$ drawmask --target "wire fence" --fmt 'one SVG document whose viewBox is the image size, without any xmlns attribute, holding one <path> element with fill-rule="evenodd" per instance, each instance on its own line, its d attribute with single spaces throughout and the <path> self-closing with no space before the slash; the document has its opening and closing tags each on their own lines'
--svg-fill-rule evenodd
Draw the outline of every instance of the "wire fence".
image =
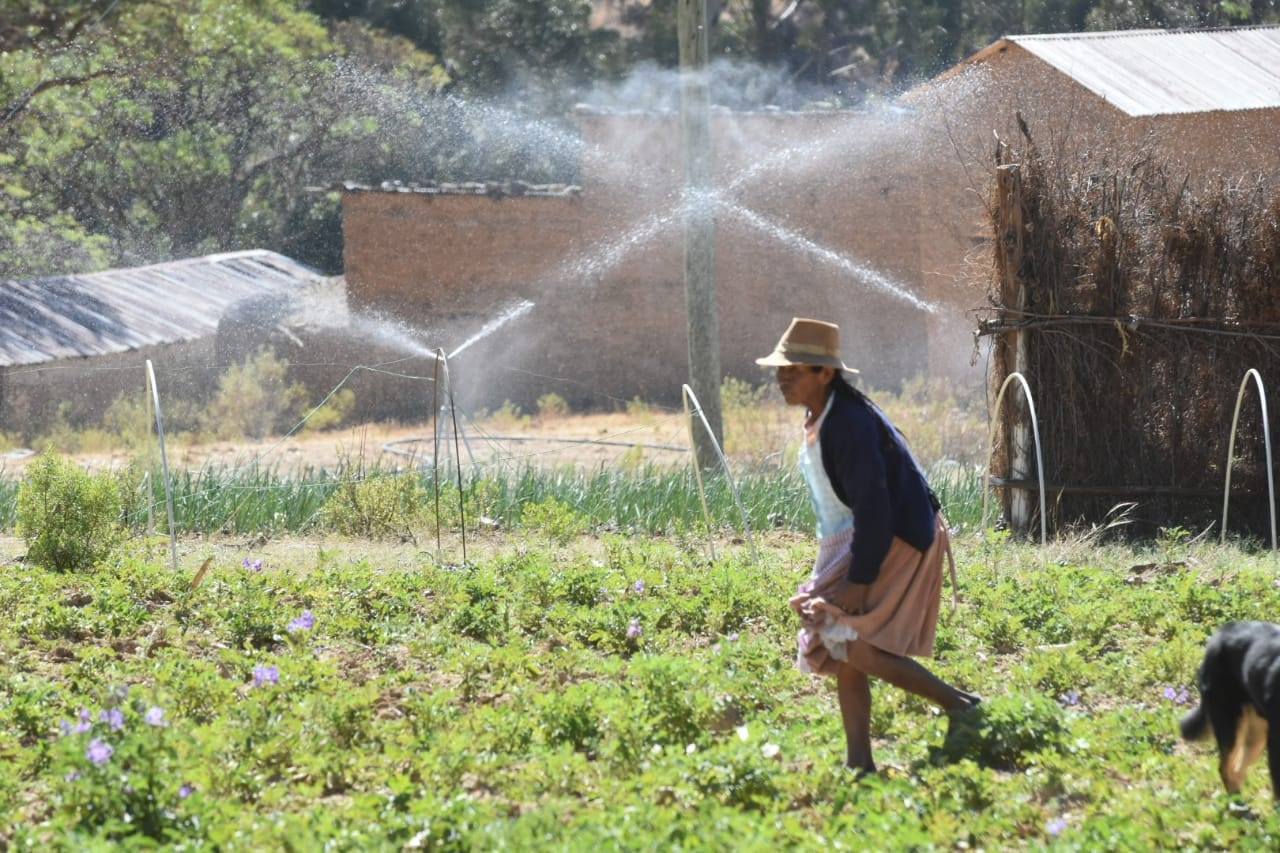
<svg viewBox="0 0 1280 853">
<path fill-rule="evenodd" d="M 225 412 L 272 434 L 245 455 L 172 466 L 173 534 L 231 535 L 297 533 L 323 528 L 326 505 L 347 486 L 394 477 L 415 478 L 424 494 L 443 492 L 459 511 L 432 508 L 430 515 L 456 530 L 521 526 L 526 506 L 552 501 L 563 504 L 592 529 L 656 533 L 705 529 L 696 478 L 686 460 L 686 448 L 666 436 L 683 434 L 686 414 L 676 407 L 647 403 L 642 420 L 590 437 L 497 434 L 452 396 L 446 377 L 415 370 L 414 357 L 360 364 L 323 361 L 294 363 L 289 368 L 321 367 L 343 375 L 299 415 L 281 424 L 278 399 L 264 398 L 259 389 L 246 382 L 244 412 Z M 134 530 L 144 530 L 148 519 L 164 519 L 164 477 L 154 451 L 154 428 L 142 406 L 144 365 L 56 366 L 8 370 L 0 387 L 0 407 L 11 406 L 16 378 L 46 382 L 50 376 L 73 378 L 67 388 L 82 387 L 101 413 L 97 423 L 57 427 L 92 438 L 101 465 L 129 473 L 126 522 Z M 704 472 L 708 515 L 719 532 L 744 535 L 748 529 L 808 529 L 814 522 L 802 481 L 782 455 L 775 450 L 749 457 L 734 456 L 723 469 Z M 366 377 L 374 377 L 402 399 L 422 399 L 420 433 L 376 448 L 370 463 L 367 447 L 351 448 L 332 464 L 290 464 L 281 458 L 316 421 L 324 420 L 341 394 Z M 157 365 L 157 387 L 169 430 L 191 417 L 189 399 L 243 365 L 193 364 Z M 963 470 L 938 470 L 932 478 L 953 523 L 976 523 L 981 497 L 980 477 Z M 0 528 L 14 530 L 19 472 L 0 469 Z M 496 366 L 543 383 L 565 383 L 617 405 L 635 404 L 569 378 L 537 374 L 517 366 Z M 546 464 L 562 458 L 565 446 L 607 450 L 613 455 L 587 467 Z M 102 406 L 106 376 L 116 376 L 123 393 Z M 208 445 L 223 450 L 243 450 L 244 444 L 231 439 Z M 61 418 L 76 402 L 70 397 L 59 402 Z M 288 395 L 288 383 L 278 376 L 276 394 Z M 742 511 L 735 506 L 733 480 L 741 491 Z M 123 405 L 132 395 L 140 406 Z"/>
</svg>

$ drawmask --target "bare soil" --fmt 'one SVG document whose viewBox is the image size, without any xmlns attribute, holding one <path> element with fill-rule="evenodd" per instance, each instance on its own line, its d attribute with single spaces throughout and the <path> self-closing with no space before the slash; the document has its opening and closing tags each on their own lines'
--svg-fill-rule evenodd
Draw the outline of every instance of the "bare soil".
<svg viewBox="0 0 1280 853">
<path fill-rule="evenodd" d="M 592 468 L 617 465 L 625 462 L 676 465 L 687 462 L 687 450 L 688 440 L 684 417 L 664 412 L 636 415 L 619 412 L 540 418 L 493 417 L 475 424 L 461 424 L 460 448 L 463 460 L 518 468 L 528 464 L 548 467 L 573 466 Z M 378 423 L 317 433 L 306 433 L 283 439 L 274 437 L 258 441 L 172 442 L 168 448 L 171 466 L 179 468 L 266 466 L 286 473 L 356 464 L 401 467 L 432 458 L 431 424 Z M 132 455 L 123 447 L 114 452 L 78 454 L 75 459 L 89 469 L 108 469 L 126 466 Z M 36 456 L 25 450 L 0 454 L 0 475 L 18 477 Z M 442 459 L 452 452 L 453 436 L 450 423 L 441 422 Z"/>
</svg>

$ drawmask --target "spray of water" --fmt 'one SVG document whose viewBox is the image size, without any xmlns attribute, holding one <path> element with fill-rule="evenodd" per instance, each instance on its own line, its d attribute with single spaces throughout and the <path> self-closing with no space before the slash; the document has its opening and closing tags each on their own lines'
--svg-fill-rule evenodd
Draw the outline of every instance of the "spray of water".
<svg viewBox="0 0 1280 853">
<path fill-rule="evenodd" d="M 414 356 L 429 359 L 435 358 L 435 351 L 414 335 L 423 333 L 405 324 L 371 315 L 356 314 L 351 316 L 344 330 L 349 334 L 375 340 L 391 349 Z"/>
<path fill-rule="evenodd" d="M 482 340 L 500 328 L 529 312 L 535 307 L 533 302 L 526 300 L 521 300 L 501 314 L 485 323 L 481 329 L 448 354 L 448 358 L 452 359 L 456 357 L 474 344 Z"/>
<path fill-rule="evenodd" d="M 890 279 L 887 275 L 864 262 L 855 260 L 819 244 L 807 237 L 770 220 L 747 208 L 730 202 L 719 202 L 717 209 L 797 250 L 817 259 L 836 269 L 841 271 L 860 281 L 929 313 L 937 313 L 939 307 L 914 295 L 903 285 Z"/>
</svg>

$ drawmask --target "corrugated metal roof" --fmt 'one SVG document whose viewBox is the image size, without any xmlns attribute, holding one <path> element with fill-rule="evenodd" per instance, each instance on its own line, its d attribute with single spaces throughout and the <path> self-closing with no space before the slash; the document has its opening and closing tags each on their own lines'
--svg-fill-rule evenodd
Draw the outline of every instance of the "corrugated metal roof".
<svg viewBox="0 0 1280 853">
<path fill-rule="evenodd" d="M 1280 26 L 1209 30 L 1168 31 L 1148 30 L 1072 34 L 1011 36 L 1007 38 L 1113 104 L 1128 115 L 1141 116 L 1280 108 Z"/>
<path fill-rule="evenodd" d="M 269 251 L 256 250 L 181 260 L 149 266 L 86 274 L 0 282 L 0 366 L 37 364 L 66 358 L 87 357 L 123 352 L 143 347 L 189 341 L 214 334 L 225 311 L 235 303 L 248 297 L 299 287 L 322 278 L 320 274 L 288 258 Z"/>
<path fill-rule="evenodd" d="M 323 191 L 405 193 L 428 195 L 455 195 L 486 196 L 498 198 L 527 196 L 544 197 L 564 197 L 581 195 L 581 186 L 565 184 L 532 184 L 522 181 L 507 181 L 440 183 L 404 183 L 400 181 L 387 181 L 375 186 L 349 182 L 339 182 L 326 187 L 308 187 L 309 191 Z"/>
</svg>

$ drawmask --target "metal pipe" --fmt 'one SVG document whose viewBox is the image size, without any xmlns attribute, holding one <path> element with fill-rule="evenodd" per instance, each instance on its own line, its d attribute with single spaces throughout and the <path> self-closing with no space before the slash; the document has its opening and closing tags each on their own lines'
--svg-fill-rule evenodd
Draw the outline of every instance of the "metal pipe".
<svg viewBox="0 0 1280 853">
<path fill-rule="evenodd" d="M 438 560 L 442 549 L 441 540 L 439 486 L 438 469 L 439 437 L 439 407 L 438 403 L 439 391 L 439 369 L 443 353 L 443 349 L 438 349 L 433 368 L 432 420 L 433 438 L 433 449 L 432 462 L 435 517 L 435 529 Z"/>
<path fill-rule="evenodd" d="M 758 562 L 759 556 L 752 533 L 748 515 L 742 502 L 738 487 L 733 479 L 728 462 L 694 391 L 687 383 L 682 388 L 682 399 L 686 416 L 689 417 L 689 400 L 693 401 L 694 410 L 700 419 L 723 468 L 737 507 L 742 517 L 745 533 L 754 559 Z M 711 520 L 705 497 L 705 490 L 695 448 L 692 417 L 689 418 L 690 443 L 700 496 L 707 525 L 710 546 Z M 714 559 L 714 546 L 711 545 L 712 559 Z"/>
<path fill-rule="evenodd" d="M 998 416 L 1004 395 L 1010 384 L 1016 379 L 1020 383 L 1028 404 L 1036 453 L 1039 495 L 1042 546 L 1047 544 L 1046 494 L 1041 443 L 1038 428 L 1038 422 L 1033 399 L 1027 380 L 1022 373 L 1015 371 L 1008 375 L 999 389 L 994 408 Z M 987 528 L 989 501 L 989 489 L 984 486 L 983 493 L 982 529 L 985 533 Z M 988 459 L 994 451 L 995 432 L 999 417 L 992 419 L 988 442 Z M 992 474 L 988 468 L 989 477 Z"/>
<path fill-rule="evenodd" d="M 438 352 L 438 361 L 443 363 L 450 410 L 453 428 L 454 452 L 457 480 L 462 548 L 462 563 L 466 565 L 465 510 L 465 503 L 463 491 L 460 449 L 460 438 L 456 415 L 456 409 L 452 384 L 452 377 L 447 356 L 441 348 Z"/>
<path fill-rule="evenodd" d="M 1220 542 L 1225 543 L 1226 539 L 1232 468 L 1234 460 L 1234 446 L 1242 404 L 1250 376 L 1254 379 L 1259 394 L 1263 426 L 1270 515 L 1271 546 L 1273 551 L 1277 550 L 1277 521 L 1274 478 L 1266 394 L 1260 374 L 1256 369 L 1250 368 L 1245 374 L 1240 383 L 1232 423 L 1229 441 L 1223 501 L 1223 516 Z"/>
<path fill-rule="evenodd" d="M 154 407 L 155 419 L 160 448 L 166 498 L 172 567 L 175 573 L 178 569 L 176 547 L 176 530 L 171 480 L 167 457 L 162 413 L 152 361 L 147 358 L 145 365 L 151 400 Z"/>
</svg>

